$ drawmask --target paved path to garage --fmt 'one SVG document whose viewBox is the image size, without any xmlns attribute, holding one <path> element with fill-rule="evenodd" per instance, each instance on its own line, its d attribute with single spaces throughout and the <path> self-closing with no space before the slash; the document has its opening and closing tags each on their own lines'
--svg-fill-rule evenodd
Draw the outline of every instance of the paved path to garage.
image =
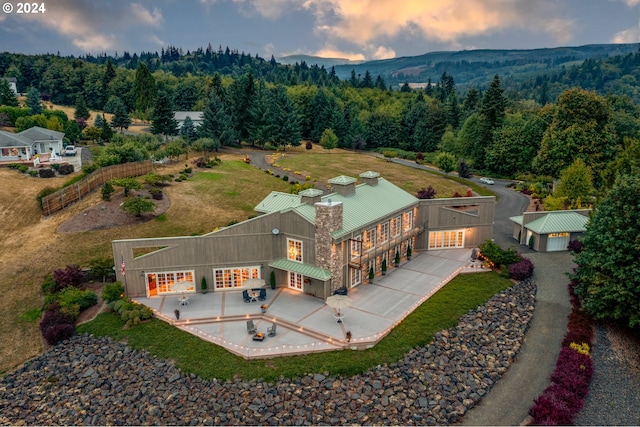
<svg viewBox="0 0 640 427">
<path fill-rule="evenodd" d="M 521 425 L 528 416 L 528 410 L 533 406 L 533 402 L 549 384 L 549 379 L 556 363 L 567 326 L 567 317 L 571 309 L 568 293 L 568 278 L 565 274 L 574 266 L 572 255 L 568 252 L 556 252 L 554 253 L 530 253 L 526 255 L 535 264 L 534 277 L 537 287 L 535 311 L 524 341 L 515 361 L 504 376 L 494 386 L 478 405 L 466 414 L 463 420 L 463 425 Z"/>
<path fill-rule="evenodd" d="M 204 294 L 191 294 L 188 306 L 178 306 L 178 296 L 171 296 L 135 299 L 154 310 L 156 316 L 208 341 L 216 343 L 245 358 L 258 358 L 289 354 L 298 354 L 347 348 L 365 348 L 373 345 L 421 304 L 460 272 L 483 271 L 479 268 L 470 268 L 470 249 L 421 252 L 412 259 L 389 271 L 386 276 L 377 276 L 372 284 L 362 284 L 349 290 L 349 296 L 353 301 L 353 306 L 343 310 L 343 321 L 339 324 L 334 317 L 336 313 L 320 299 L 287 288 L 267 289 L 267 300 L 260 302 L 244 303 L 240 291 L 221 291 Z M 247 333 L 246 322 L 252 319 L 260 332 L 266 333 L 268 327 L 277 324 L 277 336 L 254 342 L 251 335 Z M 269 306 L 265 314 L 261 313 L 261 304 Z M 346 341 L 346 331 L 351 331 L 351 342 Z M 175 310 L 180 310 L 180 319 L 176 319 Z"/>
</svg>

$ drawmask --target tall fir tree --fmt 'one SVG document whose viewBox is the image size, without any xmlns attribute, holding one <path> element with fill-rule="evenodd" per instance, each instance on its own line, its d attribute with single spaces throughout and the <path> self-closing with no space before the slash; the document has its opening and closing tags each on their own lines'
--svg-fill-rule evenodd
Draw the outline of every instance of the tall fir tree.
<svg viewBox="0 0 640 427">
<path fill-rule="evenodd" d="M 29 109 L 31 115 L 35 115 L 39 114 L 43 112 L 43 107 L 41 101 L 40 91 L 34 87 L 31 87 L 27 93 L 27 98 L 26 103 Z"/>
<path fill-rule="evenodd" d="M 194 123 L 190 116 L 187 116 L 184 120 L 182 125 L 180 128 L 179 133 L 184 139 L 190 143 L 194 141 L 197 137 L 197 131 L 195 127 Z"/>
<path fill-rule="evenodd" d="M 78 95 L 76 99 L 75 109 L 74 114 L 74 118 L 77 119 L 81 119 L 88 120 L 90 117 L 90 113 L 83 96 L 82 95 Z"/>
<path fill-rule="evenodd" d="M 178 132 L 178 124 L 174 117 L 174 113 L 170 99 L 166 93 L 162 93 L 157 96 L 155 106 L 151 115 L 152 124 L 150 130 L 152 134 L 167 136 L 175 136 Z"/>
<path fill-rule="evenodd" d="M 124 130 L 128 128 L 131 123 L 131 119 L 128 114 L 126 107 L 123 101 L 118 98 L 117 97 L 117 101 L 114 101 L 114 106 L 113 116 L 111 122 L 111 127 L 119 129 L 122 134 Z"/>
<path fill-rule="evenodd" d="M 136 114 L 145 119 L 151 108 L 154 106 L 157 94 L 157 90 L 155 80 L 153 76 L 150 72 L 146 64 L 142 63 L 138 66 L 135 76 L 134 87 L 135 108 Z"/>
<path fill-rule="evenodd" d="M 209 138 L 213 140 L 217 146 L 228 145 L 232 144 L 237 139 L 237 134 L 231 124 L 231 118 L 226 109 L 223 103 L 213 91 L 210 95 L 209 100 L 203 114 L 203 120 L 198 129 L 198 135 L 202 138 Z"/>
<path fill-rule="evenodd" d="M 18 100 L 10 85 L 8 80 L 0 77 L 0 105 L 16 107 L 18 106 Z"/>
</svg>

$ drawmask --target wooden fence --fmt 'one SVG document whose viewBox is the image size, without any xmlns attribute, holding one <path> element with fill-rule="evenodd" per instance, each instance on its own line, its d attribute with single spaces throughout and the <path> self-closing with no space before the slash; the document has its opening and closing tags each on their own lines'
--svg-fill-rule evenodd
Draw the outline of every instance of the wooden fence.
<svg viewBox="0 0 640 427">
<path fill-rule="evenodd" d="M 74 203 L 78 202 L 110 180 L 144 175 L 152 171 L 152 162 L 148 161 L 121 164 L 104 167 L 94 171 L 78 182 L 63 188 L 53 193 L 42 198 L 42 203 L 43 215 L 47 216 L 61 210 Z"/>
</svg>

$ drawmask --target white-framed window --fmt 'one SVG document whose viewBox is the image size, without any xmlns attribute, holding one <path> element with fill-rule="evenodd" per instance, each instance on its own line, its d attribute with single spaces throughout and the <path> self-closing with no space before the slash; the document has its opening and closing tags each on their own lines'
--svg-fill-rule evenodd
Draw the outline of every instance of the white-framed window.
<svg viewBox="0 0 640 427">
<path fill-rule="evenodd" d="M 238 267 L 214 269 L 214 288 L 220 290 L 241 287 L 245 280 L 252 278 L 253 279 L 260 279 L 260 266 L 247 266 L 245 267 Z"/>
<path fill-rule="evenodd" d="M 362 237 L 363 236 L 360 235 L 356 236 L 350 240 L 350 250 L 351 258 L 352 260 L 356 259 L 360 257 L 362 253 L 362 243 L 361 239 Z"/>
<path fill-rule="evenodd" d="M 289 272 L 288 277 L 288 284 L 289 288 L 290 288 L 301 291 L 303 290 L 303 276 L 300 274 L 293 272 Z"/>
<path fill-rule="evenodd" d="M 362 282 L 362 270 L 359 268 L 351 268 L 350 271 L 350 287 L 354 287 L 358 285 Z"/>
<path fill-rule="evenodd" d="M 404 230 L 407 231 L 413 228 L 413 211 L 411 210 L 412 211 L 408 211 L 403 214 L 403 220 Z"/>
<path fill-rule="evenodd" d="M 363 248 L 365 252 L 371 250 L 375 247 L 376 241 L 376 230 L 375 228 L 371 228 L 363 233 Z"/>
<path fill-rule="evenodd" d="M 287 239 L 287 256 L 289 260 L 297 261 L 302 263 L 303 257 L 303 245 L 302 241 L 297 240 L 293 239 Z"/>
<path fill-rule="evenodd" d="M 377 241 L 380 243 L 388 241 L 389 237 L 389 222 L 383 222 L 385 223 L 380 224 L 378 228 L 378 236 Z"/>
<path fill-rule="evenodd" d="M 464 248 L 464 230 L 453 230 L 451 231 L 435 231 L 429 233 L 429 249 L 452 248 Z"/>
<path fill-rule="evenodd" d="M 401 232 L 402 218 L 400 215 L 393 218 L 392 217 L 391 224 L 391 236 L 394 237 L 398 236 Z"/>
<path fill-rule="evenodd" d="M 188 271 L 156 272 L 148 273 L 146 274 L 148 290 L 150 294 L 160 295 L 164 295 L 180 293 L 195 293 L 194 271 L 190 270 Z"/>
</svg>

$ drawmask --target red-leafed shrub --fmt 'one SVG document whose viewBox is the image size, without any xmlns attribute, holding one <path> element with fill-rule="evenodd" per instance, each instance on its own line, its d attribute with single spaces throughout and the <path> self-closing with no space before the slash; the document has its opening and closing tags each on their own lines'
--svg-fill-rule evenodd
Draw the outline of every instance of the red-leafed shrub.
<svg viewBox="0 0 640 427">
<path fill-rule="evenodd" d="M 50 178 L 55 177 L 55 171 L 52 169 L 39 169 L 38 172 L 39 177 L 42 178 Z"/>
<path fill-rule="evenodd" d="M 583 244 L 581 241 L 577 240 L 570 240 L 567 246 L 567 250 L 573 252 L 577 254 L 581 252 L 583 248 Z"/>
<path fill-rule="evenodd" d="M 563 386 L 568 390 L 583 398 L 588 394 L 588 388 L 593 372 L 593 366 L 591 358 L 589 355 L 582 354 L 568 347 L 563 347 L 558 358 L 556 367 L 551 377 L 552 382 Z"/>
<path fill-rule="evenodd" d="M 59 342 L 74 336 L 75 328 L 73 324 L 57 324 L 46 330 L 43 335 L 48 344 L 53 345 L 57 344 Z"/>
<path fill-rule="evenodd" d="M 42 334 L 46 341 L 51 345 L 53 345 L 72 336 L 75 329 L 73 318 L 60 310 L 59 306 L 55 306 L 46 311 L 39 325 Z"/>
<path fill-rule="evenodd" d="M 585 312 L 574 310 L 568 315 L 568 331 L 563 341 L 562 345 L 567 347 L 572 343 L 585 343 L 589 344 L 593 341 L 594 335 L 594 331 L 591 323 L 591 319 Z"/>
<path fill-rule="evenodd" d="M 508 270 L 509 268 L 510 277 L 518 281 L 524 280 L 530 277 L 533 273 L 534 267 L 533 263 L 529 259 L 525 257 L 521 257 L 521 260 L 513 264 L 509 265 Z"/>
<path fill-rule="evenodd" d="M 436 192 L 436 191 L 430 184 L 428 188 L 422 188 L 416 193 L 416 197 L 420 199 L 431 199 L 435 198 Z"/>
<path fill-rule="evenodd" d="M 424 161 L 424 154 L 420 151 L 416 153 L 416 160 L 422 161 L 423 159 Z"/>
<path fill-rule="evenodd" d="M 82 276 L 82 271 L 78 265 L 68 265 L 63 269 L 58 269 L 53 272 L 53 279 L 57 286 L 56 292 L 69 286 L 79 286 Z"/>
<path fill-rule="evenodd" d="M 305 148 L 308 150 L 310 150 L 314 147 L 313 146 L 311 141 L 307 141 L 305 144 Z"/>
<path fill-rule="evenodd" d="M 65 164 L 60 164 L 57 171 L 61 175 L 68 175 L 74 172 L 74 167 L 72 164 L 64 163 Z"/>
</svg>

